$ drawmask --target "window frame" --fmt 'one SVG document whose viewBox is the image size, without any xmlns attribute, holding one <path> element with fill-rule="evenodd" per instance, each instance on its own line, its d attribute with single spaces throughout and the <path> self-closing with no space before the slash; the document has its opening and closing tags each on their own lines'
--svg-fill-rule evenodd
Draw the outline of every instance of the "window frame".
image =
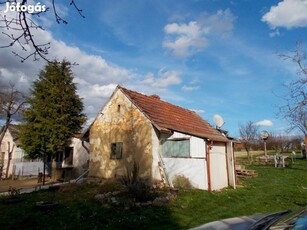
<svg viewBox="0 0 307 230">
<path fill-rule="evenodd" d="M 111 160 L 115 160 L 122 159 L 123 149 L 123 142 L 112 142 L 110 145 L 110 158 Z"/>
<path fill-rule="evenodd" d="M 166 158 L 190 158 L 191 156 L 191 143 L 190 138 L 173 138 L 171 139 L 167 139 L 162 142 L 162 156 Z M 166 154 L 165 148 L 166 148 L 165 142 L 166 143 L 173 143 L 184 142 L 182 141 L 187 142 L 188 140 L 187 152 L 183 152 L 185 153 L 187 153 L 188 154 L 183 154 L 182 155 L 183 151 L 181 154 L 176 153 L 172 151 L 171 150 L 171 154 Z M 172 145 L 173 149 L 178 148 L 178 146 L 173 146 Z"/>
</svg>

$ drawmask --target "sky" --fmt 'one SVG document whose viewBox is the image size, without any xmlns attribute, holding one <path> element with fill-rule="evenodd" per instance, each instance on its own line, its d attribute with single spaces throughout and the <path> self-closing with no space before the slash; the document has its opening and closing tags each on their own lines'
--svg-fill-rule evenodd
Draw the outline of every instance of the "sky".
<svg viewBox="0 0 307 230">
<path fill-rule="evenodd" d="M 231 136 L 239 137 L 238 127 L 251 121 L 261 129 L 277 134 L 287 133 L 288 123 L 277 116 L 278 106 L 284 104 L 282 97 L 287 93 L 284 85 L 298 78 L 297 66 L 289 60 L 280 59 L 279 54 L 293 52 L 297 41 L 304 43 L 307 32 L 307 0 L 176 0 L 97 0 L 87 1 L 75 0 L 85 18 L 80 16 L 73 6 L 56 0 L 57 11 L 69 24 L 58 24 L 53 16 L 51 1 L 41 1 L 28 1 L 28 5 L 40 3 L 51 9 L 39 17 L 32 16 L 33 20 L 43 26 L 44 30 L 33 31 L 36 40 L 40 42 L 50 42 L 49 59 L 65 59 L 78 65 L 73 66 L 74 81 L 77 85 L 79 95 L 83 98 L 84 109 L 89 125 L 118 84 L 124 87 L 147 95 L 158 94 L 162 100 L 194 111 L 214 126 L 213 116 L 218 113 L 225 122 L 222 129 L 228 131 Z M 28 91 L 46 62 L 42 60 L 33 62 L 31 58 L 22 63 L 11 51 L 23 52 L 18 45 L 8 48 L 0 49 L 0 81 L 5 82 L 15 82 L 17 87 L 23 91 Z M 9 40 L 5 34 L 0 33 L 0 46 L 8 44 Z M 4 13 L 5 5 L 0 6 L 0 15 L 13 16 L 17 13 L 13 11 Z"/>
</svg>

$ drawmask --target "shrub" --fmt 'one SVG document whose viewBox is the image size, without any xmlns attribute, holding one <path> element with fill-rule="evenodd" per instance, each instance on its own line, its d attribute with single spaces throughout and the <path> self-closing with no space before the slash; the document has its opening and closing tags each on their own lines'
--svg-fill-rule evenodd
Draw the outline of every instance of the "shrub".
<svg viewBox="0 0 307 230">
<path fill-rule="evenodd" d="M 192 188 L 192 186 L 188 178 L 182 175 L 176 175 L 174 179 L 173 180 L 174 187 L 179 188 L 183 188 L 188 189 Z"/>
<path fill-rule="evenodd" d="M 20 189 L 17 189 L 11 186 L 10 185 L 8 192 L 9 197 L 18 197 L 20 194 Z"/>
<path fill-rule="evenodd" d="M 142 202 L 150 200 L 153 200 L 156 196 L 155 192 L 152 190 L 150 180 L 147 178 L 141 178 L 139 175 L 139 167 L 135 161 L 131 169 L 127 167 L 126 170 L 126 175 L 120 178 L 120 182 L 124 185 L 129 196 L 136 199 L 138 201 Z"/>
</svg>

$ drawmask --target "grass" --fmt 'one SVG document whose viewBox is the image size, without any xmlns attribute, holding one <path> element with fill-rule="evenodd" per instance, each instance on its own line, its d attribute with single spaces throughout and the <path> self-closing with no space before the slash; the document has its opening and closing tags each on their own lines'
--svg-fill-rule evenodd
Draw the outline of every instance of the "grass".
<svg viewBox="0 0 307 230">
<path fill-rule="evenodd" d="M 239 178 L 239 184 L 237 189 L 226 189 L 222 191 L 209 193 L 205 191 L 188 189 L 179 191 L 178 197 L 171 203 L 160 207 L 150 206 L 125 208 L 121 206 L 106 206 L 98 203 L 93 199 L 94 195 L 107 189 L 94 184 L 88 184 L 80 186 L 74 185 L 62 188 L 55 192 L 55 200 L 59 202 L 60 206 L 54 210 L 43 212 L 35 209 L 35 202 L 51 199 L 53 195 L 50 191 L 45 191 L 21 195 L 26 200 L 22 203 L 6 205 L 0 201 L 0 229 L 7 229 L 187 229 L 211 221 L 229 217 L 259 213 L 266 213 L 289 209 L 296 210 L 307 206 L 307 160 L 299 159 L 285 168 L 275 168 L 271 165 L 250 165 L 246 167 L 258 171 L 258 177 L 248 178 Z"/>
</svg>

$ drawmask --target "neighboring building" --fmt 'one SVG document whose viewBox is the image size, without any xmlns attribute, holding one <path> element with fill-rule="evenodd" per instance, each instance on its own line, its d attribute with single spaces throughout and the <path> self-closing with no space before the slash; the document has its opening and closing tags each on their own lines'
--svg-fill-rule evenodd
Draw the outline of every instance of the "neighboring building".
<svg viewBox="0 0 307 230">
<path fill-rule="evenodd" d="M 56 153 L 53 166 L 55 174 L 54 177 L 58 179 L 75 178 L 79 176 L 87 170 L 88 170 L 89 160 L 89 142 L 83 139 L 80 134 L 76 134 L 71 139 L 70 145 L 64 148 L 64 151 L 60 151 Z"/>
<path fill-rule="evenodd" d="M 156 95 L 148 96 L 118 86 L 103 107 L 88 130 L 90 142 L 90 152 L 89 177 L 114 178 L 125 175 L 127 168 L 131 168 L 135 161 L 139 166 L 140 176 L 150 178 L 154 181 L 161 181 L 166 178 L 172 187 L 172 181 L 178 176 L 184 176 L 189 180 L 193 187 L 210 191 L 217 190 L 230 186 L 235 187 L 235 175 L 233 143 L 224 133 L 216 129 L 194 112 L 163 101 Z"/>
<path fill-rule="evenodd" d="M 4 136 L 3 140 L 1 144 L 0 169 L 0 178 L 7 178 L 13 176 L 11 175 L 18 176 L 25 176 L 38 175 L 38 173 L 43 172 L 43 162 L 39 160 L 29 160 L 25 158 L 25 153 L 20 147 L 20 141 L 18 137 L 19 131 L 17 125 L 9 125 L 9 126 Z"/>
<path fill-rule="evenodd" d="M 29 176 L 34 175 L 36 176 L 44 171 L 44 166 L 42 160 L 31 160 L 27 159 L 24 151 L 20 147 L 20 141 L 18 137 L 19 131 L 17 125 L 10 125 L 5 135 L 1 145 L 0 167 L 2 174 L 2 178 L 12 177 L 12 175 L 17 176 Z M 69 178 L 73 178 L 77 177 L 81 174 L 88 169 L 89 151 L 89 143 L 81 138 L 81 135 L 78 134 L 71 138 L 71 144 L 62 152 L 57 152 L 54 161 L 55 174 L 54 177 L 56 179 Z M 46 174 L 49 174 L 47 166 L 46 168 Z M 51 159 L 49 159 L 49 164 L 50 166 Z"/>
</svg>

